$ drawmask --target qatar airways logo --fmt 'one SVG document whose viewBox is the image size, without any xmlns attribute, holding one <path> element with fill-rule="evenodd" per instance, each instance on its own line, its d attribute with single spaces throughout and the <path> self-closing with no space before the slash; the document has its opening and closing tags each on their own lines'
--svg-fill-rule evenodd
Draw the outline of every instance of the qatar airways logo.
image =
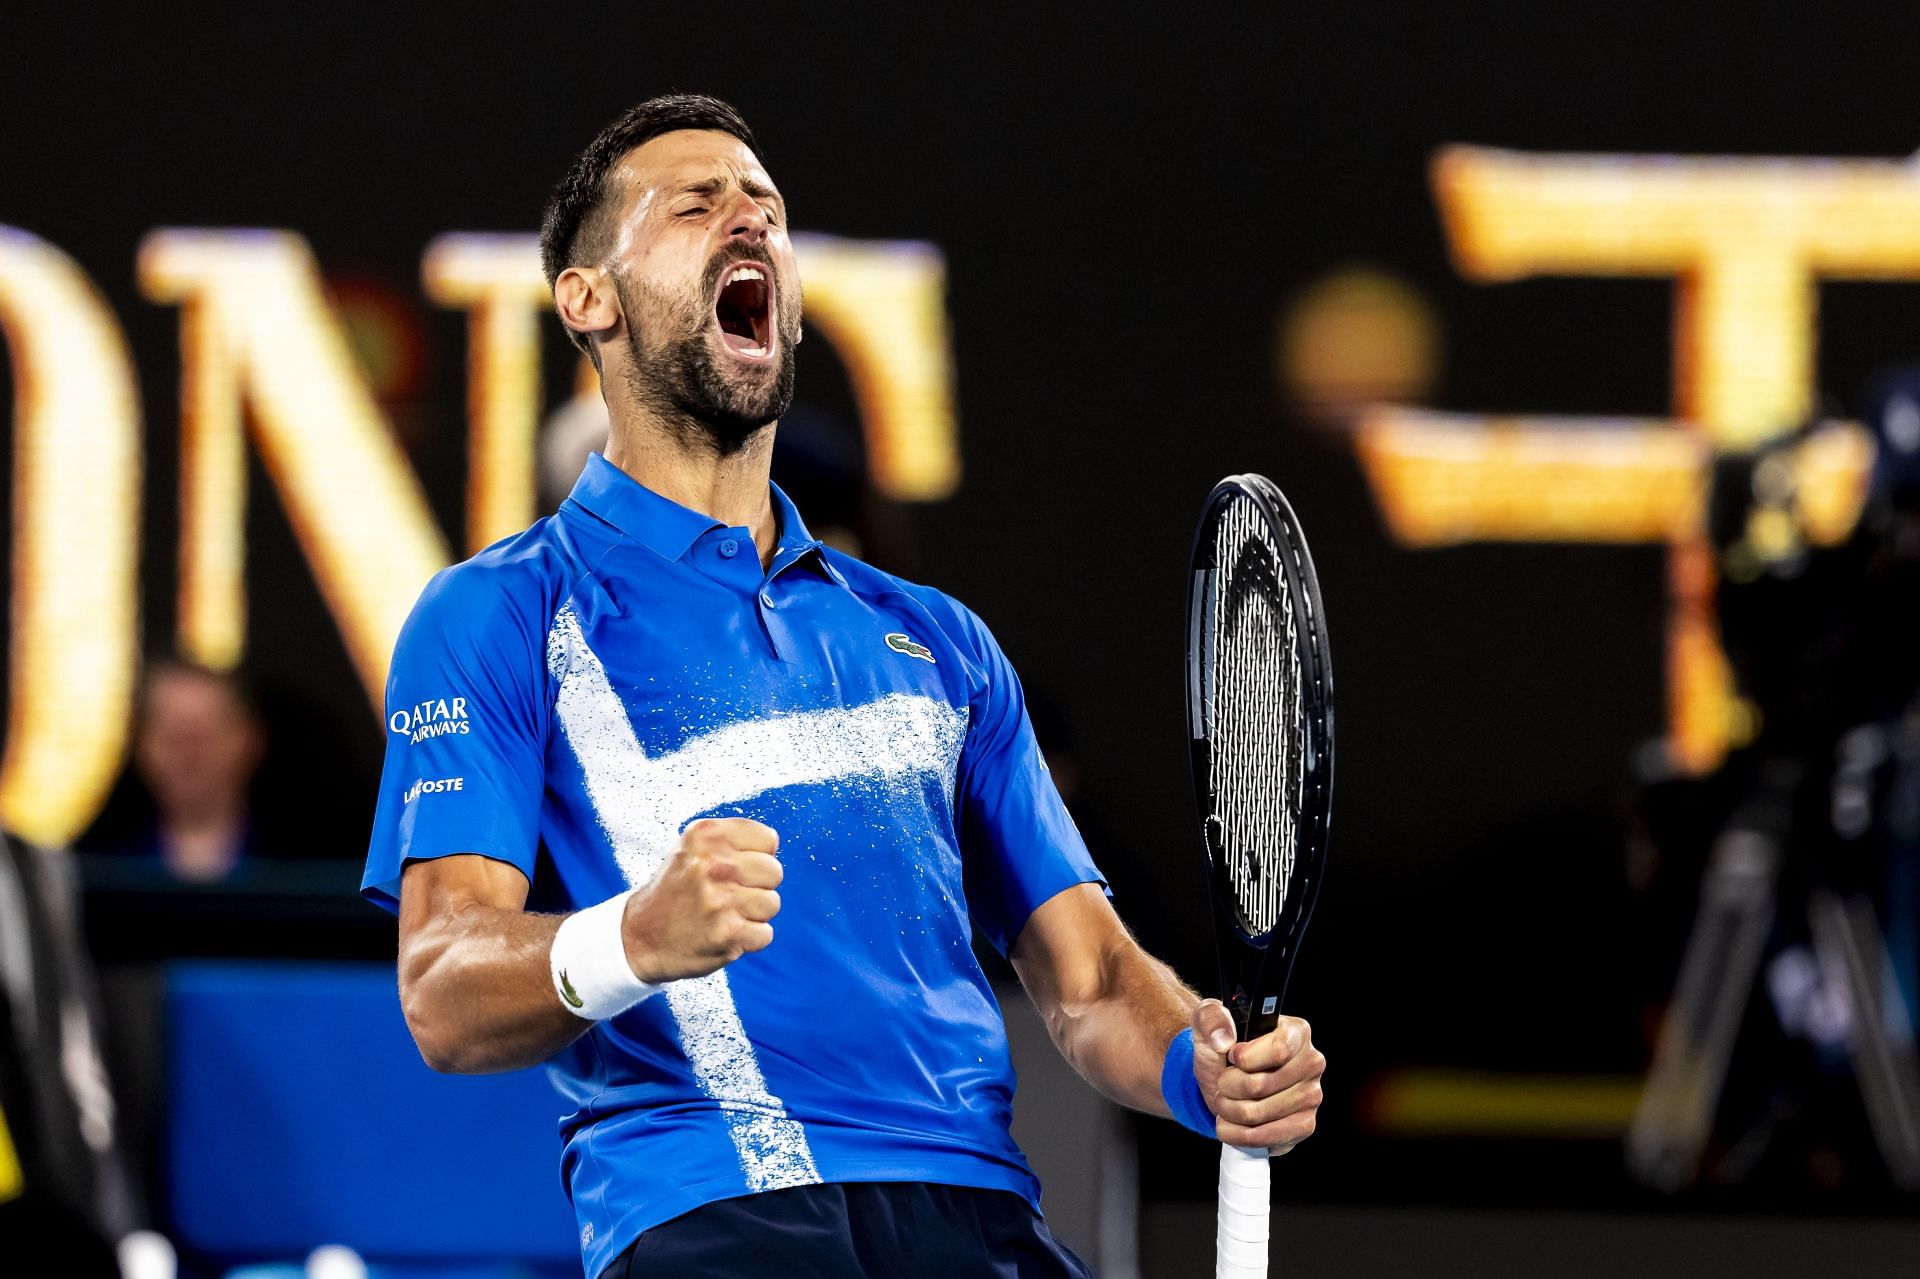
<svg viewBox="0 0 1920 1279">
<path fill-rule="evenodd" d="M 467 711 L 467 699 L 462 696 L 448 699 L 430 700 L 393 712 L 389 719 L 390 732 L 408 737 L 411 745 L 432 738 L 455 734 L 465 735 L 471 732 Z"/>
</svg>

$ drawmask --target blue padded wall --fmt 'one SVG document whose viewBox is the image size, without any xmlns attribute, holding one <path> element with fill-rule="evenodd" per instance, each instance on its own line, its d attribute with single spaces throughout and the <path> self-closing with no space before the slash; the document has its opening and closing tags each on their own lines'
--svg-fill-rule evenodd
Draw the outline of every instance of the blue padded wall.
<svg viewBox="0 0 1920 1279">
<path fill-rule="evenodd" d="M 578 1262 L 572 1213 L 560 1185 L 558 1121 L 565 1104 L 539 1069 L 495 1076 L 453 1077 L 435 1074 L 422 1063 L 399 1010 L 394 969 L 389 965 L 192 962 L 173 965 L 168 974 L 169 1065 L 168 1166 L 174 1228 L 189 1247 L 227 1257 L 298 1257 L 322 1242 L 347 1244 L 369 1258 Z"/>
</svg>

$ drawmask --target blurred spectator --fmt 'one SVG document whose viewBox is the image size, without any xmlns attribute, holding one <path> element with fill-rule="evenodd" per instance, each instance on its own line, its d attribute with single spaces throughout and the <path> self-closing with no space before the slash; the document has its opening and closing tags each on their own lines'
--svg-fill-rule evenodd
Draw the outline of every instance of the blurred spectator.
<svg viewBox="0 0 1920 1279">
<path fill-rule="evenodd" d="M 571 491 L 590 455 L 605 450 L 610 429 L 606 406 L 598 394 L 582 392 L 562 403 L 549 414 L 542 425 L 538 446 L 538 481 L 542 512 L 554 512 Z"/>
<path fill-rule="evenodd" d="M 133 769 L 152 797 L 151 815 L 103 850 L 155 857 L 174 878 L 200 883 L 224 880 L 254 851 L 255 835 L 249 796 L 265 752 L 266 736 L 256 700 L 243 678 L 169 657 L 151 665 L 143 690 L 133 751 Z"/>
</svg>

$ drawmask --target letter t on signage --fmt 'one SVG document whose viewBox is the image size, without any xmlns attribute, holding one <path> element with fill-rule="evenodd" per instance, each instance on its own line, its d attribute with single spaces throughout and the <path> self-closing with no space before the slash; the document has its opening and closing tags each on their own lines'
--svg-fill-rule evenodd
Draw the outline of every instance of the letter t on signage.
<svg viewBox="0 0 1920 1279">
<path fill-rule="evenodd" d="M 1363 422 L 1357 445 L 1389 525 L 1405 543 L 1431 545 L 1477 540 L 1666 541 L 1671 548 L 1668 640 L 1669 746 L 1676 764 L 1695 771 L 1712 767 L 1739 735 L 1742 717 L 1712 611 L 1715 569 L 1705 532 L 1705 482 L 1714 452 L 1750 449 L 1798 427 L 1812 411 L 1818 279 L 1920 279 L 1920 170 L 1882 161 L 1536 155 L 1457 147 L 1437 156 L 1433 180 L 1457 264 L 1468 277 L 1498 282 L 1537 275 L 1672 276 L 1678 283 L 1674 326 L 1675 420 L 1505 419 L 1381 410 Z M 1872 448 L 1859 428 L 1843 426 L 1815 433 L 1796 453 L 1801 516 L 1810 540 L 1830 542 L 1844 538 L 1858 516 Z"/>
</svg>

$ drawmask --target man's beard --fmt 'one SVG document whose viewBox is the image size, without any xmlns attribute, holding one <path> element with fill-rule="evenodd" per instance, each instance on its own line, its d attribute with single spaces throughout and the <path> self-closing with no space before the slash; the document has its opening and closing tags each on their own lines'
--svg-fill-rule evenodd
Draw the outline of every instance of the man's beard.
<svg viewBox="0 0 1920 1279">
<path fill-rule="evenodd" d="M 768 322 L 777 333 L 779 351 L 774 378 L 749 382 L 730 378 L 709 334 L 714 319 L 710 311 L 667 298 L 644 283 L 614 276 L 626 323 L 626 340 L 631 358 L 627 392 L 641 409 L 663 420 L 690 447 L 704 447 L 725 458 L 741 450 L 759 432 L 785 414 L 792 403 L 796 376 L 797 325 L 786 322 L 790 306 L 784 295 L 775 295 L 779 310 L 769 312 Z M 651 316 L 647 329 L 678 335 L 642 345 L 641 316 Z M 707 274 L 705 297 L 711 298 L 724 262 L 717 259 Z M 771 276 L 771 263 L 761 264 Z"/>
</svg>

